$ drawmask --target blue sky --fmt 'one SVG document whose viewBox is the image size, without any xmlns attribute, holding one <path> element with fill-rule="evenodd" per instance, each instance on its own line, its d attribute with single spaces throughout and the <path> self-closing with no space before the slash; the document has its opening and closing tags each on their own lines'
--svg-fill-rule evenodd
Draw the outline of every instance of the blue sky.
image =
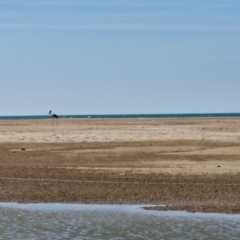
<svg viewBox="0 0 240 240">
<path fill-rule="evenodd" d="M 240 0 L 232 0 L 124 0 L 0 0 L 0 115 L 44 115 L 51 109 L 58 114 L 117 114 L 140 113 L 197 113 L 220 112 L 240 112 Z"/>
</svg>

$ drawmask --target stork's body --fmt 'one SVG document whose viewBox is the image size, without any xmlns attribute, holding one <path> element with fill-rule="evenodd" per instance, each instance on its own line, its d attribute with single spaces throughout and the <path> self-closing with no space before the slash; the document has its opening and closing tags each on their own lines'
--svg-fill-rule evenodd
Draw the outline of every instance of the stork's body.
<svg viewBox="0 0 240 240">
<path fill-rule="evenodd" d="M 53 114 L 51 110 L 50 109 L 49 113 L 52 117 L 53 121 L 53 126 L 54 124 L 54 119 L 56 119 L 57 120 L 57 124 L 58 126 L 58 115 L 54 113 Z"/>
</svg>

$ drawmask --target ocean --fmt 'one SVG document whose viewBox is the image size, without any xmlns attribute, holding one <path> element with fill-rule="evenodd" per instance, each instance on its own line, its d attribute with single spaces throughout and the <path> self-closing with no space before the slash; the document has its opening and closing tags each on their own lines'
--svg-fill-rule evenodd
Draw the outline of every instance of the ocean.
<svg viewBox="0 0 240 240">
<path fill-rule="evenodd" d="M 168 211 L 151 211 L 143 210 L 141 205 L 97 205 L 75 204 L 29 204 L 7 203 L 0 203 L 0 239 L 12 239 L 16 240 L 25 239 L 54 239 L 58 240 L 67 239 L 75 240 L 84 239 L 111 239 L 118 240 L 139 239 L 137 240 L 146 239 L 156 240 L 163 239 L 176 239 L 180 240 L 193 239 L 212 239 L 224 240 L 228 239 L 235 240 L 240 240 L 240 215 L 224 214 L 192 213 Z"/>
<path fill-rule="evenodd" d="M 240 117 L 240 113 L 198 113 L 190 114 L 185 113 L 187 114 L 114 114 L 84 115 L 64 115 L 58 114 L 59 118 L 82 119 L 92 118 L 93 119 L 102 119 L 100 118 L 107 119 L 112 119 L 131 118 L 135 119 L 140 118 L 222 118 L 226 117 L 227 118 Z M 20 116 L 0 116 L 0 120 L 22 120 L 41 119 L 47 119 L 51 116 L 49 115 L 24 115 Z"/>
</svg>

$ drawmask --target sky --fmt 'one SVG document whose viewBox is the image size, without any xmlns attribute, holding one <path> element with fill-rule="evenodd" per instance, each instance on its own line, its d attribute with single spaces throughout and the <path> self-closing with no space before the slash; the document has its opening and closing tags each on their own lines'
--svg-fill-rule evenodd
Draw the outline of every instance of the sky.
<svg viewBox="0 0 240 240">
<path fill-rule="evenodd" d="M 49 0 L 0 0 L 0 115 L 46 115 L 50 109 L 57 114 L 108 114 L 191 113 L 225 113 L 240 112 L 240 0 L 234 0 Z"/>
</svg>

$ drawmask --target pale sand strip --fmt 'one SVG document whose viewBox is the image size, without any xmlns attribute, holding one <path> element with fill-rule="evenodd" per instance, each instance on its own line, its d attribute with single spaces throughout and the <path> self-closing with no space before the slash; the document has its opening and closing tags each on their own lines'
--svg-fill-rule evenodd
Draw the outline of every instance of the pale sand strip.
<svg viewBox="0 0 240 240">
<path fill-rule="evenodd" d="M 52 120 L 26 120 L 0 121 L 0 142 L 57 142 L 99 142 L 122 141 L 148 141 L 181 140 L 207 140 L 229 142 L 240 142 L 240 120 L 235 118 L 233 119 L 197 119 L 191 118 L 193 119 L 105 119 L 96 120 L 94 119 L 89 120 L 77 119 L 73 120 L 67 119 L 59 119 L 59 125 L 52 126 Z"/>
<path fill-rule="evenodd" d="M 0 143 L 60 143 L 64 144 L 79 143 L 92 143 L 94 148 L 86 149 L 72 150 L 68 149 L 64 150 L 56 150 L 62 156 L 68 159 L 85 154 L 91 153 L 96 155 L 129 153 L 138 157 L 141 153 L 148 154 L 161 155 L 161 159 L 157 158 L 149 158 L 137 161 L 134 166 L 127 171 L 138 173 L 146 173 L 197 174 L 201 173 L 205 174 L 240 173 L 240 167 L 239 161 L 240 157 L 240 148 L 239 144 L 240 132 L 240 120 L 236 118 L 230 119 L 206 119 L 197 119 L 194 118 L 190 119 L 89 119 L 85 120 L 81 119 L 60 119 L 58 126 L 52 126 L 52 120 L 26 120 L 0 121 Z M 120 142 L 121 146 L 112 148 L 100 148 L 97 143 L 109 143 Z M 114 166 L 101 167 L 94 167 L 95 170 L 108 171 L 115 171 Z M 149 146 L 128 146 L 135 143 L 149 143 Z M 35 152 L 41 150 L 40 147 L 26 150 Z M 212 142 L 210 147 L 202 145 L 208 141 Z M 154 141 L 161 142 L 156 146 L 151 146 Z M 42 150 L 47 151 L 52 149 L 45 146 Z M 228 143 L 228 146 L 222 146 L 221 143 Z M 190 144 L 192 140 L 200 143 Z M 121 167 L 117 166 L 118 171 L 122 172 Z M 11 149 L 11 151 L 18 151 L 21 149 Z M 167 140 L 168 144 L 164 144 Z"/>
</svg>

